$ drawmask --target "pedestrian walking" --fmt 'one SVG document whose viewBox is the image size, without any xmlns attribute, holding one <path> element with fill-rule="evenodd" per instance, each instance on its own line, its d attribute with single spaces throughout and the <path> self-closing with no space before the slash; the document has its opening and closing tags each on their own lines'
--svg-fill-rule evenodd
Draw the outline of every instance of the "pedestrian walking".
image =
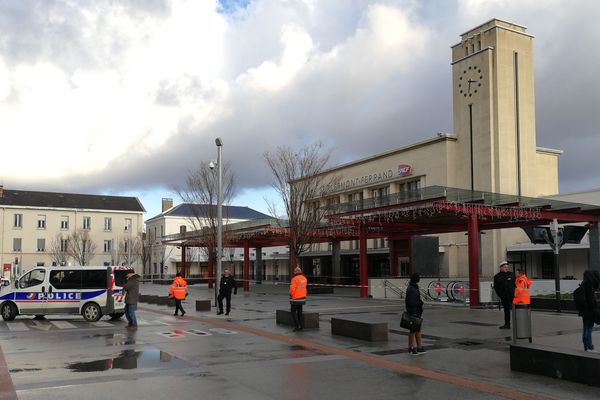
<svg viewBox="0 0 600 400">
<path fill-rule="evenodd" d="M 233 294 L 237 295 L 237 284 L 234 278 L 232 277 L 229 269 L 225 268 L 222 276 L 220 280 L 219 293 L 217 298 L 219 311 L 218 310 L 217 315 L 223 315 L 223 299 L 227 300 L 226 301 L 226 310 L 225 315 L 229 315 L 231 310 L 231 295 L 233 290 Z"/>
<path fill-rule="evenodd" d="M 513 302 L 513 304 L 530 304 L 530 288 L 533 282 L 527 277 L 522 269 L 517 269 L 516 271 L 515 288 Z"/>
<path fill-rule="evenodd" d="M 128 330 L 137 330 L 137 324 L 136 313 L 137 305 L 139 298 L 139 282 L 140 276 L 132 271 L 126 274 L 126 281 L 124 285 L 123 284 L 123 289 L 126 293 L 125 298 L 125 315 L 128 321 Z"/>
<path fill-rule="evenodd" d="M 290 292 L 290 298 L 291 312 L 295 327 L 292 331 L 296 332 L 302 330 L 304 326 L 303 313 L 303 306 L 306 302 L 307 290 L 307 278 L 302 273 L 302 269 L 299 267 L 295 267 L 294 272 L 294 276 L 291 280 L 289 294 Z"/>
<path fill-rule="evenodd" d="M 585 294 L 585 306 L 579 310 L 579 314 L 582 318 L 583 324 L 582 339 L 585 351 L 594 351 L 594 347 L 592 339 L 592 331 L 594 326 L 597 304 L 595 292 L 599 289 L 600 283 L 598 274 L 591 270 L 584 271 L 583 280 L 581 284 Z"/>
<path fill-rule="evenodd" d="M 175 299 L 175 311 L 174 316 L 177 316 L 179 310 L 181 312 L 181 316 L 185 316 L 185 311 L 182 306 L 182 300 L 184 300 L 188 294 L 187 289 L 187 283 L 180 272 L 177 272 L 172 284 L 169 290 L 169 297 Z"/>
<path fill-rule="evenodd" d="M 499 265 L 500 270 L 494 277 L 494 289 L 501 301 L 502 306 L 504 310 L 504 324 L 498 328 L 503 329 L 511 329 L 510 321 L 511 321 L 510 315 L 515 292 L 515 277 L 513 273 L 508 270 L 508 261 L 502 261 Z"/>
<path fill-rule="evenodd" d="M 406 311 L 411 317 L 422 318 L 423 310 L 423 302 L 421 298 L 420 290 L 418 284 L 420 280 L 420 276 L 417 272 L 410 275 L 410 281 L 406 291 L 406 296 L 405 301 Z M 408 341 L 408 351 L 410 355 L 417 355 L 426 353 L 426 351 L 422 344 L 421 335 L 421 325 L 409 330 Z"/>
</svg>

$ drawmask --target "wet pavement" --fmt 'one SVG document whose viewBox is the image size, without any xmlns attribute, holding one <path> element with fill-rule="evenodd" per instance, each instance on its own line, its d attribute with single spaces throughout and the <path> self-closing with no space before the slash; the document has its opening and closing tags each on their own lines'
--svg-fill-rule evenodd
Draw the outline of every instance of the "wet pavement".
<svg viewBox="0 0 600 400">
<path fill-rule="evenodd" d="M 213 312 L 194 312 L 194 299 L 213 299 L 213 292 L 204 286 L 191 286 L 184 317 L 173 317 L 173 308 L 141 303 L 138 310 L 139 330 L 132 332 L 125 330 L 126 321 L 104 319 L 91 324 L 76 316 L 52 316 L 42 320 L 20 317 L 11 322 L 0 321 L 0 346 L 14 391 L 19 399 L 104 399 L 117 397 L 131 399 L 325 399 L 502 399 L 584 399 L 599 398 L 598 388 L 527 374 L 512 372 L 509 367 L 510 331 L 498 330 L 504 315 L 499 309 L 470 309 L 462 305 L 436 303 L 425 306 L 423 334 L 427 354 L 415 356 L 407 355 L 407 332 L 399 327 L 400 316 L 404 308 L 402 300 L 359 299 L 355 289 L 336 289 L 335 294 L 311 296 L 304 310 L 320 312 L 320 328 L 294 333 L 290 327 L 275 324 L 276 309 L 289 309 L 287 285 L 252 285 L 250 294 L 240 291 L 233 298 L 233 308 L 230 316 L 218 316 Z M 581 346 L 581 319 L 575 315 L 533 311 L 533 341 L 537 343 L 578 350 Z M 388 342 L 367 342 L 331 334 L 331 317 L 388 323 L 389 338 Z M 168 286 L 144 284 L 141 291 L 145 294 L 166 294 Z M 14 398 L 2 377 L 2 360 L 0 356 L 0 399 Z M 596 331 L 593 339 L 600 340 Z"/>
</svg>

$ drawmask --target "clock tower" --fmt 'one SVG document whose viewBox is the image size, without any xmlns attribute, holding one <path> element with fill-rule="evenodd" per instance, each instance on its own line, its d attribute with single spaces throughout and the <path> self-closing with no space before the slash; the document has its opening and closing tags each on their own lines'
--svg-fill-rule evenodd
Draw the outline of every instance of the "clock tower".
<svg viewBox="0 0 600 400">
<path fill-rule="evenodd" d="M 457 137 L 457 151 L 455 155 L 456 175 L 450 178 L 449 185 L 474 190 L 535 197 L 555 193 L 557 188 L 544 188 L 540 186 L 538 172 L 539 166 L 536 145 L 533 58 L 533 36 L 527 33 L 525 27 L 497 19 L 493 19 L 461 35 L 461 41 L 452 47 L 452 67 L 454 132 Z"/>
<path fill-rule="evenodd" d="M 460 42 L 452 47 L 453 110 L 455 143 L 451 164 L 456 172 L 447 175 L 448 186 L 474 190 L 521 196 L 534 197 L 556 194 L 558 190 L 558 158 L 560 151 L 536 147 L 535 107 L 533 56 L 533 38 L 523 26 L 497 19 L 493 19 L 462 34 Z M 506 247 L 513 242 L 528 240 L 519 229 L 490 230 L 481 236 L 480 266 L 482 275 L 493 276 L 498 260 L 506 259 Z M 467 263 L 466 254 L 449 255 L 451 260 L 450 265 L 463 265 Z"/>
</svg>

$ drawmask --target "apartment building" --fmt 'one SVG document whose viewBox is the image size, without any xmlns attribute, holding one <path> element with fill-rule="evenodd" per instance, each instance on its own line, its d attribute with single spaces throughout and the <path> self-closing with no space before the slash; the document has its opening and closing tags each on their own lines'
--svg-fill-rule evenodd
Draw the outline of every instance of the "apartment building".
<svg viewBox="0 0 600 400">
<path fill-rule="evenodd" d="M 166 239 L 168 235 L 181 234 L 197 230 L 208 225 L 210 220 L 216 220 L 216 205 L 184 203 L 173 206 L 173 200 L 165 197 L 162 201 L 162 212 L 146 221 L 146 230 L 148 247 L 150 255 L 149 266 L 142 272 L 147 276 L 173 275 L 181 269 L 181 247 L 162 244 L 162 240 Z M 204 278 L 208 277 L 208 259 L 205 248 L 197 247 L 186 248 L 186 263 L 188 270 L 188 276 Z M 248 207 L 223 205 L 223 225 L 252 220 L 271 219 L 271 217 Z M 241 259 L 241 250 L 225 248 L 224 253 L 224 259 L 232 264 Z"/>
<path fill-rule="evenodd" d="M 2 265 L 2 277 L 13 278 L 35 266 L 68 265 L 86 265 L 130 265 L 141 270 L 141 251 L 144 208 L 136 197 L 32 191 L 5 188 L 0 184 L 0 261 Z"/>
</svg>

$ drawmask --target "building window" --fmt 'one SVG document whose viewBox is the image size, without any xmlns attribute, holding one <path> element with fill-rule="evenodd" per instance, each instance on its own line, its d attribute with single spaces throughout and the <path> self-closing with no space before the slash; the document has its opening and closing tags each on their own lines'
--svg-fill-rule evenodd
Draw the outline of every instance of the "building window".
<svg viewBox="0 0 600 400">
<path fill-rule="evenodd" d="M 388 201 L 389 203 L 389 199 L 383 200 L 384 197 L 389 195 L 389 186 L 387 186 L 378 188 L 372 190 L 371 195 L 373 196 L 371 196 L 374 200 L 374 204 L 375 206 L 379 206 L 384 205 L 384 201 Z"/>
<path fill-rule="evenodd" d="M 38 215 L 37 220 L 37 228 L 40 229 L 45 229 L 46 227 L 46 216 L 44 215 Z"/>
<path fill-rule="evenodd" d="M 104 252 L 107 253 L 111 252 L 112 248 L 112 240 L 105 240 L 104 243 Z"/>
<path fill-rule="evenodd" d="M 160 228 L 160 235 L 162 238 L 165 234 L 165 227 L 161 225 Z"/>
<path fill-rule="evenodd" d="M 16 252 L 21 252 L 22 250 L 22 239 L 20 238 L 13 238 L 13 251 Z"/>
<path fill-rule="evenodd" d="M 63 230 L 65 230 L 69 228 L 69 217 L 67 216 L 61 216 L 61 223 L 60 228 Z"/>
<path fill-rule="evenodd" d="M 340 204 L 340 200 L 339 196 L 334 196 L 336 197 L 331 197 L 326 200 L 326 204 L 327 206 L 331 206 Z"/>
<path fill-rule="evenodd" d="M 40 252 L 44 252 L 45 250 L 45 239 L 37 239 L 37 251 Z"/>
<path fill-rule="evenodd" d="M 23 216 L 22 214 L 14 214 L 14 222 L 13 227 L 18 228 L 22 228 Z"/>
<path fill-rule="evenodd" d="M 359 201 L 363 200 L 363 191 L 358 191 L 360 192 L 357 192 L 349 194 L 349 201 L 353 202 L 354 201 Z"/>
<path fill-rule="evenodd" d="M 125 221 L 125 225 L 124 230 L 126 231 L 130 231 L 132 227 L 132 219 L 130 218 L 126 218 Z"/>
<path fill-rule="evenodd" d="M 60 242 L 60 251 L 62 252 L 66 252 L 68 249 L 68 239 L 61 239 Z"/>
<path fill-rule="evenodd" d="M 187 229 L 188 228 L 184 225 L 180 225 L 180 234 L 185 234 Z"/>
<path fill-rule="evenodd" d="M 418 190 L 421 188 L 421 184 L 420 180 L 414 180 L 405 182 L 399 184 L 399 192 L 401 193 L 405 193 Z"/>
<path fill-rule="evenodd" d="M 104 220 L 104 230 L 108 231 L 112 230 L 112 218 L 110 217 L 105 217 Z"/>
<path fill-rule="evenodd" d="M 123 247 L 124 253 L 128 253 L 129 251 L 129 242 L 131 242 L 127 239 L 123 241 L 124 245 Z"/>
<path fill-rule="evenodd" d="M 88 216 L 84 217 L 83 218 L 83 229 L 87 230 L 91 229 L 91 217 L 86 217 Z"/>
</svg>

